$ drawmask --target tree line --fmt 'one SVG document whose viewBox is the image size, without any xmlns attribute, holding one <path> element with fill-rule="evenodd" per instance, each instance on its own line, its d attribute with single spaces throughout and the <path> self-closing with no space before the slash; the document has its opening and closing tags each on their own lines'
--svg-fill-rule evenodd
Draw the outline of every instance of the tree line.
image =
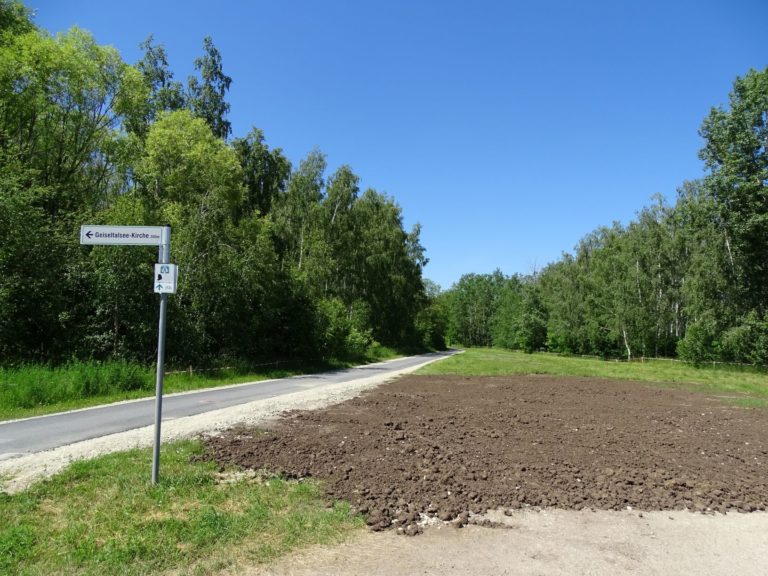
<svg viewBox="0 0 768 576">
<path fill-rule="evenodd" d="M 315 149 L 296 166 L 255 127 L 244 137 L 232 138 L 227 95 L 232 81 L 212 40 L 206 37 L 193 75 L 184 82 L 175 79 L 163 47 L 150 37 L 142 44 L 143 58 L 131 66 L 113 48 L 97 45 L 90 34 L 76 28 L 54 37 L 34 26 L 28 9 L 16 0 L 0 0 L 0 363 L 8 365 L 31 361 L 60 362 L 75 358 L 150 360 L 154 357 L 157 306 L 150 279 L 155 248 L 83 247 L 77 241 L 81 223 L 173 226 L 172 258 L 181 268 L 179 292 L 170 300 L 168 354 L 171 362 L 200 364 L 227 357 L 248 360 L 359 356 L 377 343 L 398 347 L 443 347 L 446 337 L 453 343 L 612 357 L 676 356 L 692 362 L 725 361 L 768 364 L 768 70 L 752 71 L 735 80 L 728 108 L 713 108 L 701 126 L 706 177 L 682 184 L 672 205 L 659 195 L 629 223 L 601 227 L 585 236 L 573 250 L 534 275 L 466 274 L 445 293 L 421 275 L 427 261 L 418 226 L 407 232 L 395 199 L 372 189 L 360 190 L 359 178 L 348 165 L 328 174 L 325 155 Z"/>
<path fill-rule="evenodd" d="M 448 340 L 465 344 L 612 357 L 678 357 L 689 362 L 722 361 L 768 365 L 768 116 L 768 69 L 761 71 L 752 70 L 735 80 L 727 108 L 713 108 L 699 129 L 705 145 L 699 153 L 708 172 L 703 179 L 682 183 L 673 206 L 657 195 L 627 226 L 617 223 L 590 232 L 569 252 L 534 275 L 505 277 L 501 272 L 466 275 L 440 298 L 448 319 Z"/>
<path fill-rule="evenodd" d="M 210 38 L 203 40 L 203 54 L 194 61 L 195 73 L 184 84 L 174 78 L 165 50 L 150 37 L 142 44 L 143 58 L 131 66 L 113 48 L 97 45 L 88 32 L 75 28 L 54 37 L 34 25 L 27 7 L 15 0 L 0 0 L 0 358 L 5 365 L 31 361 L 58 362 L 76 358 L 152 360 L 156 342 L 157 298 L 152 290 L 151 265 L 156 259 L 156 247 L 79 246 L 80 224 L 172 225 L 172 260 L 181 268 L 178 292 L 169 302 L 168 357 L 172 362 L 200 364 L 218 359 L 339 358 L 360 356 L 377 343 L 397 347 L 438 347 L 443 344 L 433 290 L 428 290 L 421 272 L 427 261 L 418 226 L 406 232 L 400 207 L 392 198 L 371 188 L 361 192 L 359 177 L 346 165 L 327 175 L 326 157 L 316 149 L 294 167 L 280 148 L 270 148 L 257 127 L 244 137 L 232 139 L 226 97 L 232 81 L 224 72 L 221 55 Z"/>
</svg>

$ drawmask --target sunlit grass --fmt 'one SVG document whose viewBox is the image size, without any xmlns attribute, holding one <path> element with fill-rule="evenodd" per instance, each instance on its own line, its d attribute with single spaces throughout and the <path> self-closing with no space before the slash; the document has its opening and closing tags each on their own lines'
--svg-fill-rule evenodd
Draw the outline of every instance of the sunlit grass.
<svg viewBox="0 0 768 576">
<path fill-rule="evenodd" d="M 363 525 L 361 518 L 352 515 L 348 505 L 341 503 L 327 504 L 315 482 L 288 482 L 277 478 L 243 479 L 231 482 L 218 482 L 215 463 L 189 461 L 202 450 L 199 442 L 186 441 L 163 446 L 160 483 L 157 487 L 149 484 L 150 450 L 135 450 L 75 463 L 59 475 L 17 495 L 0 494 L 0 574 L 146 574 L 193 568 L 199 574 L 234 566 L 240 560 L 248 563 L 268 561 L 300 546 L 338 541 L 353 530 Z"/>
<path fill-rule="evenodd" d="M 154 395 L 156 375 L 153 369 L 133 364 L 111 362 L 107 363 L 74 363 L 59 367 L 29 366 L 13 369 L 0 369 L 0 419 L 19 418 L 150 396 Z M 194 390 L 231 384 L 265 380 L 327 369 L 334 366 L 325 362 L 308 365 L 280 368 L 268 367 L 258 371 L 232 368 L 207 372 L 178 373 L 164 376 L 164 393 L 170 393 Z"/>
<path fill-rule="evenodd" d="M 658 360 L 627 362 L 608 361 L 590 358 L 568 357 L 543 353 L 529 354 L 499 349 L 473 348 L 437 363 L 433 363 L 419 370 L 418 374 L 501 375 L 512 374 L 544 374 L 618 379 L 696 387 L 718 392 L 751 398 L 751 405 L 764 405 L 768 399 L 768 373 L 757 368 L 726 365 L 696 367 L 681 362 Z"/>
</svg>

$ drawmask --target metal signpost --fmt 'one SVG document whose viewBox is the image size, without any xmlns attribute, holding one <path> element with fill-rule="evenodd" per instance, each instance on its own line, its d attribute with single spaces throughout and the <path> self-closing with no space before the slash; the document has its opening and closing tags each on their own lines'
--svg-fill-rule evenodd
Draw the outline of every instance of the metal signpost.
<svg viewBox="0 0 768 576">
<path fill-rule="evenodd" d="M 153 281 L 154 291 L 160 294 L 159 325 L 158 330 L 158 352 L 156 382 L 155 427 L 151 482 L 157 484 L 159 476 L 159 466 L 164 366 L 166 327 L 166 316 L 168 295 L 176 292 L 178 267 L 170 262 L 170 248 L 171 226 L 116 226 L 82 225 L 80 235 L 80 243 L 88 245 L 159 245 L 158 262 L 155 266 Z"/>
</svg>

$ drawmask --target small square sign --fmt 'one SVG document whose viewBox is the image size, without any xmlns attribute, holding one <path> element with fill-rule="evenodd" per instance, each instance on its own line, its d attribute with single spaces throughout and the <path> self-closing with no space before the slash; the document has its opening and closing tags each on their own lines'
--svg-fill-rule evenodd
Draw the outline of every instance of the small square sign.
<svg viewBox="0 0 768 576">
<path fill-rule="evenodd" d="M 157 263 L 154 268 L 154 275 L 153 284 L 155 293 L 164 293 L 175 294 L 176 292 L 178 273 L 178 266 L 174 264 L 161 264 Z"/>
</svg>

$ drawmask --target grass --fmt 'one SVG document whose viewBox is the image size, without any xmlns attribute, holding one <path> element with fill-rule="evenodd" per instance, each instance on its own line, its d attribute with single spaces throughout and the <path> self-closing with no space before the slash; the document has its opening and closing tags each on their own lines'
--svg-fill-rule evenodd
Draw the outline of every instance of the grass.
<svg viewBox="0 0 768 576">
<path fill-rule="evenodd" d="M 119 401 L 154 396 L 156 374 L 153 369 L 137 365 L 118 362 L 77 362 L 58 367 L 28 366 L 12 369 L 0 368 L 0 420 L 33 416 Z M 164 379 L 164 393 L 172 393 L 282 377 L 327 369 L 335 365 L 318 363 L 310 365 L 278 368 L 268 368 L 258 371 L 233 368 L 192 374 L 185 372 L 167 375 Z"/>
<path fill-rule="evenodd" d="M 122 362 L 73 362 L 59 367 L 29 365 L 18 368 L 0 368 L 0 421 L 46 414 L 126 400 L 154 396 L 156 374 L 153 368 Z M 351 362 L 331 361 L 316 361 L 307 363 L 282 363 L 282 367 L 264 366 L 256 368 L 238 367 L 206 372 L 184 372 L 168 374 L 164 379 L 164 393 L 181 392 L 248 382 L 253 382 L 352 366 Z M 397 351 L 379 345 L 359 362 L 372 362 L 398 357 Z"/>
<path fill-rule="evenodd" d="M 738 404 L 754 406 L 768 406 L 768 373 L 758 368 L 723 365 L 696 367 L 680 362 L 657 360 L 649 360 L 642 362 L 621 362 L 575 357 L 565 357 L 553 354 L 541 353 L 530 354 L 499 349 L 483 349 L 475 348 L 422 368 L 418 374 L 454 374 L 470 376 L 482 375 L 535 374 L 607 378 L 669 384 L 738 396 Z"/>
<path fill-rule="evenodd" d="M 217 482 L 216 464 L 191 460 L 203 450 L 199 441 L 184 441 L 163 446 L 160 483 L 156 486 L 149 485 L 150 450 L 134 450 L 73 463 L 66 471 L 16 495 L 0 494 L 0 574 L 28 575 L 45 574 L 151 574 L 172 571 L 182 574 L 205 574 L 245 563 L 250 564 L 268 561 L 300 546 L 336 542 L 364 524 L 362 518 L 352 515 L 347 503 L 325 504 L 319 485 L 313 482 L 289 482 L 276 478 Z"/>
</svg>

